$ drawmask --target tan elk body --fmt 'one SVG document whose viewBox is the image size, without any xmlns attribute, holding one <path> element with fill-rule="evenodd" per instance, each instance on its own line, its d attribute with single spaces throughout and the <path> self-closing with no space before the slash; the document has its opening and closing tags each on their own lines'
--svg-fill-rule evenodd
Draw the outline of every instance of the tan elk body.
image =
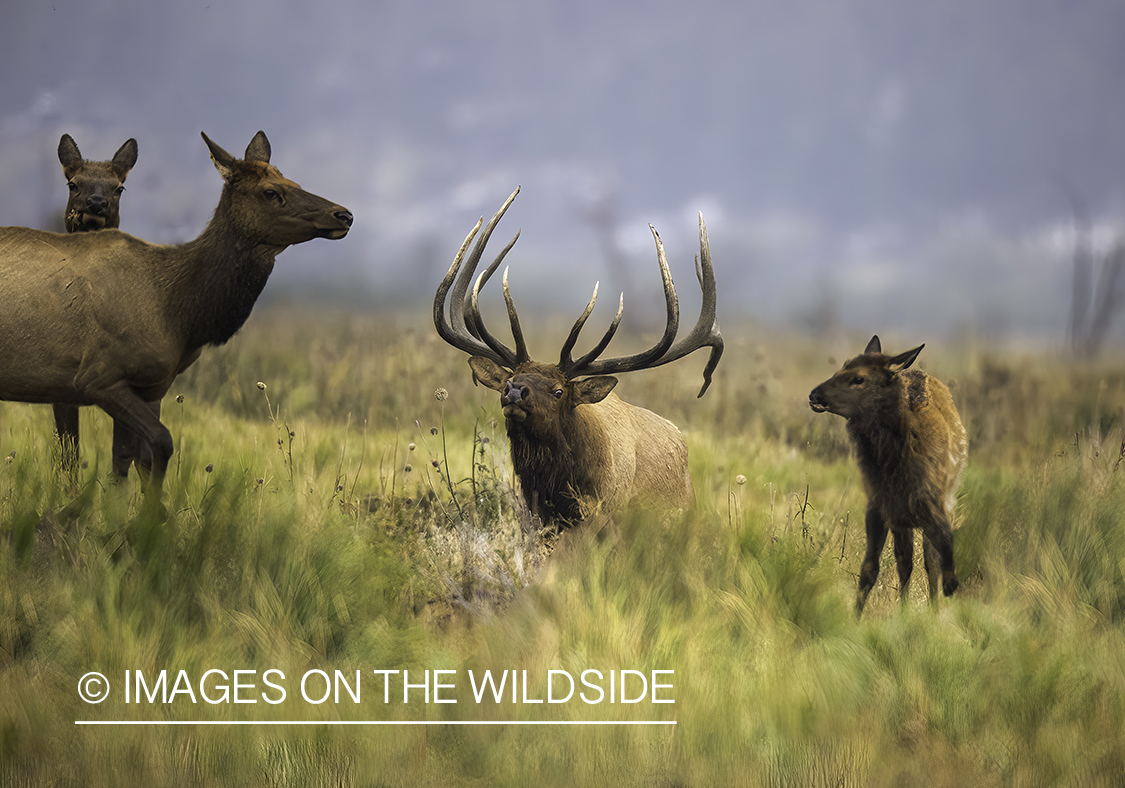
<svg viewBox="0 0 1125 788">
<path fill-rule="evenodd" d="M 434 317 L 439 334 L 452 345 L 471 354 L 469 361 L 475 380 L 500 393 L 514 468 L 528 509 L 547 520 L 566 525 L 582 520 L 595 505 L 610 511 L 632 503 L 658 507 L 689 508 L 694 501 L 685 442 L 675 425 L 654 413 L 623 401 L 611 392 L 618 380 L 610 374 L 651 368 L 669 363 L 707 345 L 712 348 L 700 397 L 707 389 L 724 347 L 715 316 L 716 291 L 705 227 L 700 217 L 701 254 L 696 272 L 703 290 L 703 304 L 697 324 L 689 334 L 673 345 L 678 328 L 678 303 L 660 239 L 653 229 L 666 296 L 667 322 L 662 339 L 651 349 L 629 357 L 598 359 L 617 329 L 622 315 L 621 303 L 609 330 L 594 349 L 576 361 L 570 356 L 580 331 L 595 306 L 597 290 L 565 341 L 558 364 L 538 363 L 530 359 L 504 274 L 503 290 L 516 348 L 510 351 L 484 328 L 478 305 L 479 289 L 487 282 L 517 239 L 512 241 L 478 279 L 467 302 L 468 288 L 490 234 L 517 194 L 518 188 L 490 221 L 463 267 L 464 255 L 481 225 L 480 221 L 466 239 L 435 296 Z M 453 291 L 447 319 L 445 298 Z"/>
<path fill-rule="evenodd" d="M 866 527 L 867 548 L 860 574 L 855 610 L 860 614 L 879 573 L 880 560 L 889 530 L 892 535 L 903 603 L 907 597 L 914 553 L 913 528 L 922 531 L 923 553 L 931 599 L 936 599 L 940 571 L 942 592 L 949 597 L 958 587 L 952 551 L 952 519 L 958 490 L 967 461 L 968 440 L 948 388 L 939 380 L 911 367 L 924 345 L 893 357 L 882 354 L 878 336 L 873 337 L 862 354 L 851 359 L 831 378 L 811 391 L 808 401 L 815 412 L 832 412 L 847 418 L 847 433 L 855 450 L 867 496 Z"/>
<path fill-rule="evenodd" d="M 224 185 L 214 214 L 199 238 L 176 246 L 151 244 L 115 229 L 89 233 L 58 234 L 18 227 L 0 228 L 0 349 L 0 400 L 98 406 L 142 441 L 151 460 L 151 489 L 158 494 L 173 448 L 171 435 L 154 410 L 178 374 L 195 361 L 205 346 L 223 344 L 243 325 L 270 275 L 277 255 L 290 245 L 318 238 L 342 238 L 348 233 L 353 217 L 345 208 L 301 189 L 269 163 L 271 145 L 260 131 L 249 143 L 244 159 L 237 159 L 203 135 Z"/>
</svg>

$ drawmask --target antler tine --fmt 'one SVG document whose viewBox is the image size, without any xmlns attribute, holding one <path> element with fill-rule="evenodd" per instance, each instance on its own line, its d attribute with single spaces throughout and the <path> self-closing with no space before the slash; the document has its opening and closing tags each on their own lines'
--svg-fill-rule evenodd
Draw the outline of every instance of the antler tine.
<svg viewBox="0 0 1125 788">
<path fill-rule="evenodd" d="M 479 306 L 479 291 L 489 280 L 518 239 L 521 233 L 517 232 L 516 236 L 510 241 L 496 258 L 477 279 L 472 290 L 469 303 L 465 308 L 465 316 L 469 330 L 477 337 L 484 341 L 493 351 L 508 359 L 504 363 L 511 368 L 528 359 L 527 349 L 507 284 L 507 267 L 504 276 L 504 292 L 509 318 L 516 344 L 514 353 L 485 329 Z"/>
<path fill-rule="evenodd" d="M 567 372 L 571 370 L 581 370 L 604 351 L 615 334 L 620 324 L 623 312 L 623 292 L 619 297 L 619 306 L 609 328 L 595 347 L 576 362 L 571 359 L 571 352 L 581 330 L 595 305 L 599 283 L 596 283 L 591 299 L 586 308 L 574 325 L 561 352 L 559 366 L 569 378 L 572 374 L 581 374 Z"/>
<path fill-rule="evenodd" d="M 594 375 L 633 371 L 650 368 L 658 365 L 660 360 L 672 345 L 678 330 L 678 301 L 660 237 L 651 223 L 649 226 L 655 241 L 658 261 L 663 281 L 667 312 L 666 328 L 663 335 L 656 345 L 646 351 L 629 356 L 600 360 L 594 360 L 605 349 L 617 328 L 623 306 L 623 296 L 617 315 L 609 330 L 595 349 L 574 363 L 572 367 L 564 372 L 568 378 L 580 375 Z"/>
<path fill-rule="evenodd" d="M 669 349 L 668 353 L 652 366 L 659 366 L 679 359 L 705 346 L 711 346 L 711 352 L 703 374 L 704 382 L 697 396 L 702 398 L 712 381 L 712 375 L 718 364 L 724 349 L 724 344 L 717 321 L 716 310 L 717 293 L 706 227 L 701 211 L 699 215 L 700 239 L 700 255 L 696 257 L 696 271 L 703 295 L 701 310 L 697 323 L 689 333 Z"/>
<path fill-rule="evenodd" d="M 508 313 L 510 325 L 516 347 L 516 363 L 521 363 L 530 359 L 523 333 L 518 318 L 508 284 L 508 268 L 506 266 L 502 281 L 504 298 Z"/>
<path fill-rule="evenodd" d="M 507 358 L 482 339 L 483 326 L 478 319 L 474 322 L 470 313 L 471 306 L 465 305 L 465 296 L 488 239 L 499 221 L 520 191 L 518 186 L 485 227 L 466 261 L 465 254 L 484 221 L 482 217 L 467 236 L 436 293 L 434 304 L 434 322 L 439 335 L 451 345 L 470 354 L 488 357 L 500 364 L 513 365 L 516 356 L 509 351 Z M 446 315 L 446 299 L 452 286 L 453 293 L 450 299 L 448 319 Z M 514 244 L 514 238 L 503 254 Z M 468 314 L 471 323 L 465 322 Z"/>
</svg>

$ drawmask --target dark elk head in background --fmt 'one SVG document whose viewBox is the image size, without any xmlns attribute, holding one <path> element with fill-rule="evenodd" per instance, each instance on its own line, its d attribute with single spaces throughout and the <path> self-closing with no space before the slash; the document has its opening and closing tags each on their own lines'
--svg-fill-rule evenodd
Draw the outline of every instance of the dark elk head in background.
<svg viewBox="0 0 1125 788">
<path fill-rule="evenodd" d="M 135 139 L 129 139 L 118 150 L 111 161 L 88 161 L 83 158 L 71 135 L 63 134 L 59 142 L 58 155 L 70 193 L 64 217 L 66 231 L 70 233 L 120 227 L 119 203 L 127 176 L 137 161 L 138 149 Z"/>
<path fill-rule="evenodd" d="M 663 335 L 652 348 L 634 355 L 599 360 L 620 325 L 624 296 L 608 330 L 592 350 L 576 360 L 572 356 L 580 331 L 595 307 L 597 288 L 563 344 L 558 363 L 539 363 L 530 358 L 504 272 L 503 293 L 516 349 L 509 349 L 486 329 L 479 310 L 478 294 L 518 239 L 518 233 L 477 279 L 470 293 L 469 286 L 491 234 L 519 191 L 518 187 L 489 222 L 466 260 L 465 255 L 484 219 L 469 233 L 437 291 L 434 304 L 434 321 L 439 334 L 451 345 L 470 354 L 474 380 L 500 392 L 516 473 L 533 512 L 532 487 L 541 493 L 539 502 L 574 519 L 575 509 L 558 501 L 560 495 L 575 499 L 587 494 L 605 500 L 611 487 L 622 500 L 633 496 L 626 490 L 636 486 L 632 480 L 604 479 L 596 468 L 642 464 L 651 452 L 644 446 L 635 449 L 635 444 L 660 444 L 664 437 L 657 434 L 636 435 L 638 423 L 658 432 L 669 431 L 668 442 L 683 442 L 674 426 L 655 415 L 622 402 L 610 393 L 618 381 L 612 374 L 649 369 L 667 364 L 703 347 L 712 347 L 699 397 L 707 390 L 724 348 L 716 319 L 716 290 L 705 226 L 700 215 L 700 254 L 695 267 L 703 293 L 701 312 L 693 331 L 677 342 L 679 304 L 658 233 L 651 226 L 665 291 L 667 318 Z M 689 494 L 691 484 L 685 468 L 669 468 L 669 474 L 686 479 Z M 587 404 L 598 408 L 575 415 Z M 651 475 L 651 469 L 641 469 L 636 476 Z M 445 301 L 452 288 L 447 319 Z M 680 459 L 667 461 L 678 466 Z M 686 448 L 681 452 L 686 463 Z"/>
</svg>

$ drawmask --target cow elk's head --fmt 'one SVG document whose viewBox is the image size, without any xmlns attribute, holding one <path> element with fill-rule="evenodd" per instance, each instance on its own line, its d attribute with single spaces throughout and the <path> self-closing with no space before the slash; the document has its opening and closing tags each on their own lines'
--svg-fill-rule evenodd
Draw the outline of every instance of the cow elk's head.
<svg viewBox="0 0 1125 788">
<path fill-rule="evenodd" d="M 277 168 L 270 164 L 271 146 L 264 133 L 260 130 L 247 146 L 244 159 L 238 160 L 202 133 L 202 137 L 208 146 L 213 163 L 229 187 L 233 218 L 239 230 L 256 243 L 283 248 L 318 238 L 340 239 L 347 235 L 353 220 L 352 214 L 345 208 L 304 190 L 296 183 L 284 177 Z"/>
<path fill-rule="evenodd" d="M 924 344 L 893 357 L 882 354 L 880 341 L 877 335 L 870 340 L 863 353 L 845 362 L 841 369 L 828 380 L 815 388 L 809 395 L 809 406 L 816 412 L 831 412 L 849 419 L 857 416 L 888 397 L 897 397 L 896 376 L 915 362 Z"/>
<path fill-rule="evenodd" d="M 466 254 L 483 222 L 483 217 L 469 233 L 437 291 L 434 303 L 434 319 L 438 334 L 451 345 L 470 354 L 469 362 L 475 381 L 500 392 L 504 415 L 510 428 L 516 425 L 529 434 L 555 435 L 560 423 L 577 405 L 600 403 L 618 383 L 613 374 L 653 368 L 675 361 L 704 346 L 712 347 L 699 397 L 706 392 L 723 351 L 723 342 L 716 319 L 716 289 L 705 225 L 700 214 L 700 255 L 696 260 L 696 271 L 703 293 L 701 312 L 693 331 L 675 343 L 679 319 L 678 301 L 659 235 L 651 226 L 666 297 L 667 320 L 663 336 L 652 349 L 633 355 L 599 360 L 620 325 L 623 308 L 623 294 L 609 329 L 593 349 L 576 360 L 571 357 L 580 332 L 595 306 L 598 286 L 564 342 L 558 364 L 538 363 L 530 358 L 508 285 L 507 268 L 503 276 L 503 293 L 516 348 L 511 350 L 486 330 L 479 310 L 479 293 L 518 239 L 518 233 L 476 280 L 470 292 L 469 287 L 487 243 L 495 227 L 519 192 L 518 187 L 486 226 L 466 260 Z M 452 289 L 447 316 L 446 301 Z"/>
<path fill-rule="evenodd" d="M 129 139 L 118 150 L 111 161 L 85 161 L 71 135 L 63 134 L 59 142 L 58 155 L 70 193 L 66 207 L 64 220 L 67 232 L 77 232 L 119 227 L 119 203 L 127 176 L 137 161 L 138 151 L 136 139 Z"/>
</svg>

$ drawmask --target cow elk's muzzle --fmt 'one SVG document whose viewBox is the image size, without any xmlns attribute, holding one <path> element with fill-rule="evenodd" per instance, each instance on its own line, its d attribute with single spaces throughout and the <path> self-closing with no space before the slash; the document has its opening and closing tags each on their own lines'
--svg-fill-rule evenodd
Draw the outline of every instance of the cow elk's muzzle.
<svg viewBox="0 0 1125 788">
<path fill-rule="evenodd" d="M 822 393 L 819 388 L 813 390 L 809 396 L 809 405 L 814 412 L 821 413 L 828 411 L 829 407 L 828 404 L 824 401 Z"/>
</svg>

